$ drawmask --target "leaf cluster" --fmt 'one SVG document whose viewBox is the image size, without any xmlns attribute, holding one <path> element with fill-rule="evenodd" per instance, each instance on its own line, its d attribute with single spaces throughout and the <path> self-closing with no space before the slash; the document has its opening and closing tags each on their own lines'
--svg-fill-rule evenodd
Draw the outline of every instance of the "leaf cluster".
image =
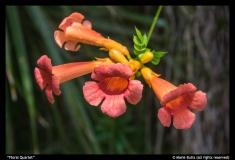
<svg viewBox="0 0 235 160">
<path fill-rule="evenodd" d="M 152 50 L 149 48 L 147 48 L 148 39 L 146 35 L 147 34 L 142 34 L 135 26 L 135 30 L 137 35 L 135 35 L 133 36 L 134 48 L 134 54 L 138 56 L 138 57 L 140 60 L 142 56 L 147 52 L 152 52 L 154 56 L 152 60 L 151 61 L 152 64 L 157 65 L 159 63 L 162 56 L 168 52 L 160 51 L 158 51 L 158 52 L 154 50 L 150 51 Z"/>
</svg>

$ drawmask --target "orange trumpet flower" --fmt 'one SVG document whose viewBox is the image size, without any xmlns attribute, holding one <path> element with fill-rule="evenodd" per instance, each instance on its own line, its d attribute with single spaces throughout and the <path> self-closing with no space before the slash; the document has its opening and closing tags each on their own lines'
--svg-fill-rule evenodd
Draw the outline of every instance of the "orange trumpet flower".
<svg viewBox="0 0 235 160">
<path fill-rule="evenodd" d="M 108 51 L 111 49 L 115 49 L 119 50 L 122 54 L 127 55 L 125 56 L 129 55 L 129 52 L 126 47 L 115 41 L 109 38 L 105 38 L 99 33 L 93 30 L 92 31 L 92 26 L 91 22 L 87 20 L 83 21 L 84 17 L 82 14 L 75 12 L 76 13 L 72 13 L 69 17 L 64 18 L 63 20 L 58 27 L 59 29 L 54 32 L 54 38 L 57 44 L 62 48 L 63 44 L 66 50 L 75 51 L 79 50 L 80 46 L 79 43 L 83 43 L 91 45 L 100 46 L 102 50 Z"/>
<path fill-rule="evenodd" d="M 171 122 L 171 117 L 173 117 L 173 124 L 175 128 L 180 129 L 186 129 L 190 128 L 195 120 L 196 117 L 194 113 L 193 113 L 188 109 L 192 109 L 196 111 L 202 111 L 205 107 L 207 103 L 206 93 L 205 93 L 201 91 L 196 91 L 196 88 L 192 83 L 182 84 L 177 87 L 163 79 L 157 77 L 159 76 L 150 69 L 146 67 L 144 67 L 141 71 L 142 74 L 145 80 L 150 86 L 160 101 L 160 103 L 163 107 L 158 111 L 158 117 L 163 126 L 168 127 L 170 126 Z"/>
<path fill-rule="evenodd" d="M 52 94 L 53 93 L 57 95 L 61 94 L 59 87 L 60 84 L 67 81 L 81 76 L 92 72 L 94 69 L 94 67 L 101 65 L 99 64 L 103 64 L 107 65 L 113 63 L 109 58 L 101 59 L 97 59 L 96 61 L 80 62 L 69 63 L 55 66 L 52 66 L 51 61 L 50 57 L 49 59 L 45 54 L 38 59 L 37 63 L 40 68 L 35 68 L 34 72 L 36 80 L 41 90 L 45 89 L 46 95 L 50 103 L 54 103 L 54 98 Z"/>
<path fill-rule="evenodd" d="M 132 80 L 131 78 L 134 73 L 129 66 L 121 63 L 117 63 L 115 64 L 111 64 L 107 66 L 105 65 L 101 65 L 95 68 L 91 75 L 92 79 L 97 81 L 92 81 L 86 82 L 83 88 L 84 97 L 90 105 L 97 106 L 102 102 L 101 108 L 102 112 L 110 116 L 111 117 L 115 118 L 123 114 L 126 110 L 126 106 L 124 98 L 131 104 L 136 104 L 142 99 L 142 94 L 143 86 L 139 80 Z"/>
</svg>

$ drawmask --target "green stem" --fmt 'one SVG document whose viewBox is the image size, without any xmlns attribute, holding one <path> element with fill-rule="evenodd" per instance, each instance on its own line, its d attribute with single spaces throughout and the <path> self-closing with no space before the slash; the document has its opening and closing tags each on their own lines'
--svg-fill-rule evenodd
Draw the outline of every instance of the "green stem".
<svg viewBox="0 0 235 160">
<path fill-rule="evenodd" d="M 158 19 L 160 13 L 162 9 L 162 6 L 159 6 L 155 16 L 152 24 L 147 37 L 147 45 L 149 41 L 149 40 L 151 36 L 156 23 Z"/>
</svg>

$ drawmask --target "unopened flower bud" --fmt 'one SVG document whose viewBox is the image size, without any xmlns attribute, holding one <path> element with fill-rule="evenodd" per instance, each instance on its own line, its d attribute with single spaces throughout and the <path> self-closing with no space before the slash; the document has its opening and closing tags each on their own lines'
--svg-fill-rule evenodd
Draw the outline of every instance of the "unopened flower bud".
<svg viewBox="0 0 235 160">
<path fill-rule="evenodd" d="M 152 60 L 154 56 L 152 52 L 145 52 L 143 56 L 141 58 L 141 63 L 145 64 L 146 63 Z"/>
<path fill-rule="evenodd" d="M 128 61 L 124 55 L 118 50 L 114 49 L 112 49 L 109 51 L 109 55 L 113 61 L 114 60 L 116 62 L 123 63 L 124 64 L 128 62 Z"/>
</svg>

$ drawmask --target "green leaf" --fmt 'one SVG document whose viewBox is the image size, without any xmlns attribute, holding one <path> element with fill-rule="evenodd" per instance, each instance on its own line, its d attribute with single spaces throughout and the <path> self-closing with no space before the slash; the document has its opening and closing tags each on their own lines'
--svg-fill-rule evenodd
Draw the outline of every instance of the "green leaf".
<svg viewBox="0 0 235 160">
<path fill-rule="evenodd" d="M 152 51 L 152 52 L 154 55 L 154 57 L 151 62 L 152 63 L 155 65 L 157 65 L 159 63 L 162 56 L 168 52 L 161 52 L 163 51 L 158 52 Z"/>
<path fill-rule="evenodd" d="M 144 52 L 146 48 L 145 46 L 141 46 L 134 44 L 134 49 L 141 52 Z"/>
<path fill-rule="evenodd" d="M 141 41 L 142 39 L 142 35 L 140 31 L 135 27 L 135 32 L 136 30 L 137 35 Z"/>
<path fill-rule="evenodd" d="M 154 55 L 154 57 L 159 58 L 160 58 L 165 54 L 168 52 L 159 51 L 159 52 L 152 51 L 152 52 Z"/>
<path fill-rule="evenodd" d="M 153 60 L 151 62 L 152 64 L 157 65 L 160 61 L 160 59 L 155 58 L 157 59 L 153 58 Z"/>
<path fill-rule="evenodd" d="M 141 54 L 142 54 L 142 52 L 135 50 L 134 49 L 134 54 L 138 55 Z"/>
<path fill-rule="evenodd" d="M 150 51 L 150 49 L 148 48 L 146 48 L 145 51 L 146 52 Z"/>
<path fill-rule="evenodd" d="M 142 46 L 142 41 L 136 36 L 134 36 L 133 39 L 134 43 L 140 46 Z"/>
<path fill-rule="evenodd" d="M 144 34 L 142 40 L 142 45 L 146 45 L 147 47 L 147 42 L 148 40 L 146 34 Z"/>
</svg>

